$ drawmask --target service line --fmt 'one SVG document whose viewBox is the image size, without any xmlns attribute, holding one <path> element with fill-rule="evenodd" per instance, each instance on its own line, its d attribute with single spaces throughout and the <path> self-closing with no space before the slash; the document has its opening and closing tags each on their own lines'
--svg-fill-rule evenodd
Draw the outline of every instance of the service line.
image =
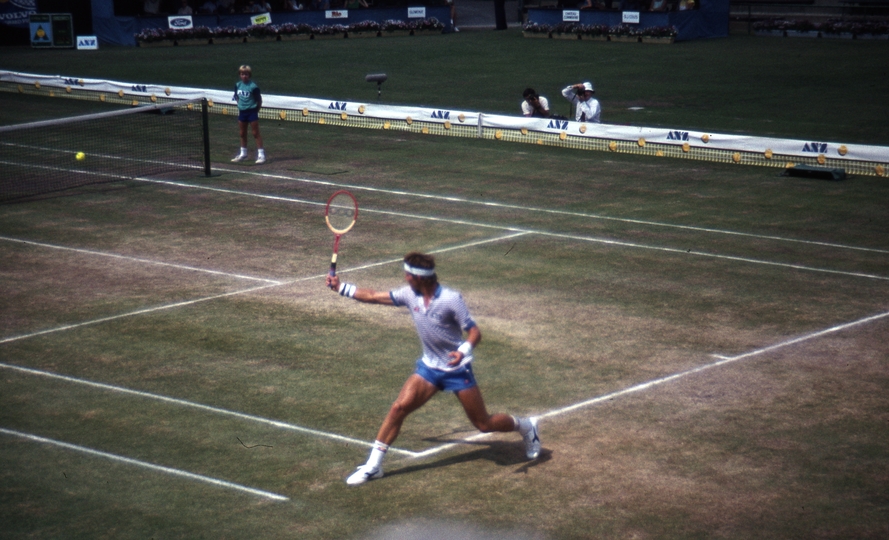
<svg viewBox="0 0 889 540">
<path fill-rule="evenodd" d="M 338 188 L 402 196 L 493 207 L 498 208 L 576 217 L 658 227 L 671 228 L 691 231 L 753 238 L 757 239 L 813 245 L 842 249 L 889 254 L 889 250 L 790 238 L 771 235 L 765 235 L 728 230 L 627 218 L 617 217 L 591 213 L 562 210 L 477 200 L 460 197 L 439 195 L 370 187 L 361 185 L 354 185 L 274 174 L 257 172 L 240 169 L 214 168 L 221 171 L 320 185 L 324 185 Z M 202 188 L 202 186 L 180 183 L 182 187 Z"/>
</svg>

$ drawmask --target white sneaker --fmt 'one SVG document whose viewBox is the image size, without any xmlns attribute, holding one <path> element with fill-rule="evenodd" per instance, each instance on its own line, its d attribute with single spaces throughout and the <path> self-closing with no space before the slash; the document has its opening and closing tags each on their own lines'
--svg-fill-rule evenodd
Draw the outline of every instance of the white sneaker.
<svg viewBox="0 0 889 540">
<path fill-rule="evenodd" d="M 528 419 L 531 425 L 531 429 L 526 433 L 523 434 L 526 450 L 526 456 L 530 461 L 539 457 L 541 449 L 541 445 L 538 428 L 538 417 L 533 417 Z"/>
<path fill-rule="evenodd" d="M 350 475 L 346 480 L 346 484 L 353 486 L 360 485 L 370 480 L 382 478 L 383 474 L 383 471 L 381 467 L 375 467 L 365 464 L 357 468 L 355 472 Z"/>
<path fill-rule="evenodd" d="M 264 155 L 258 157 L 255 163 L 258 164 L 262 164 L 266 162 L 266 158 Z"/>
<path fill-rule="evenodd" d="M 246 155 L 238 155 L 232 159 L 231 158 L 231 162 L 235 163 L 243 161 L 248 158 L 247 157 Z"/>
</svg>

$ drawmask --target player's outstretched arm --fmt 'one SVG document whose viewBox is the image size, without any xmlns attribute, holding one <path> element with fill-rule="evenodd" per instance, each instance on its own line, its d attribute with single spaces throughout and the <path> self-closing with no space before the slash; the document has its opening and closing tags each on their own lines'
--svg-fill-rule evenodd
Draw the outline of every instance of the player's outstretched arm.
<svg viewBox="0 0 889 540">
<path fill-rule="evenodd" d="M 327 286 L 333 291 L 337 292 L 342 296 L 352 298 L 361 302 L 386 305 L 393 305 L 393 302 L 388 292 L 381 292 L 366 288 L 359 288 L 353 284 L 344 282 L 340 282 L 339 276 L 330 276 L 328 275 L 326 279 Z"/>
</svg>

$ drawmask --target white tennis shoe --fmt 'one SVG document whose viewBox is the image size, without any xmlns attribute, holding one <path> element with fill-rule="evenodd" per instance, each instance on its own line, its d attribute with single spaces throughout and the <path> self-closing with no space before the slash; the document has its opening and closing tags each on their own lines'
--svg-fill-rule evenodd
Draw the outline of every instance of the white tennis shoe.
<svg viewBox="0 0 889 540">
<path fill-rule="evenodd" d="M 264 164 L 266 162 L 266 158 L 265 156 L 261 156 L 259 157 L 258 157 L 255 163 L 258 165 L 260 164 Z"/>
<path fill-rule="evenodd" d="M 383 477 L 383 471 L 381 467 L 375 467 L 365 464 L 366 465 L 359 466 L 354 473 L 353 473 L 346 479 L 346 483 L 351 486 L 355 486 L 363 484 L 370 480 L 377 479 Z"/>
<path fill-rule="evenodd" d="M 525 444 L 527 459 L 532 460 L 538 458 L 541 450 L 541 445 L 538 428 L 538 417 L 533 417 L 528 419 L 531 429 L 524 433 L 523 437 Z"/>
<path fill-rule="evenodd" d="M 230 160 L 232 161 L 230 162 L 237 163 L 243 161 L 247 159 L 247 156 L 245 155 L 240 155 L 240 154 Z"/>
</svg>

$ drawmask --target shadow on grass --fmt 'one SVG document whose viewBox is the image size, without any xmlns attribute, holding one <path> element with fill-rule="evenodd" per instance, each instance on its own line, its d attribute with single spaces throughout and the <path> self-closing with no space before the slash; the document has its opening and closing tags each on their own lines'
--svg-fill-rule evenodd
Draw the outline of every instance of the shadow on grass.
<svg viewBox="0 0 889 540">
<path fill-rule="evenodd" d="M 446 444 L 453 443 L 481 447 L 466 453 L 447 457 L 430 462 L 393 469 L 386 469 L 386 477 L 457 465 L 478 460 L 488 460 L 500 466 L 511 466 L 520 465 L 513 473 L 525 474 L 532 468 L 552 460 L 552 452 L 543 448 L 539 457 L 534 460 L 528 460 L 524 453 L 524 446 L 521 441 L 475 441 L 455 440 L 433 437 L 424 440 Z"/>
</svg>

